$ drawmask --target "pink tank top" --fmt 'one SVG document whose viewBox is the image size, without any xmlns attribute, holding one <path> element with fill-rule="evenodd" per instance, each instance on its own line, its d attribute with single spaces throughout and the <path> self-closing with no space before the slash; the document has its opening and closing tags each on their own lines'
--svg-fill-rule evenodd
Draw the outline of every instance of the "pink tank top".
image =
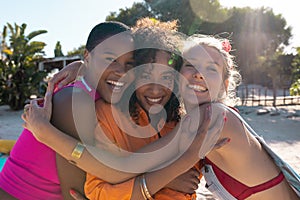
<svg viewBox="0 0 300 200">
<path fill-rule="evenodd" d="M 0 174 L 0 188 L 16 198 L 24 200 L 39 200 L 37 199 L 58 200 L 63 199 L 61 192 L 60 184 L 56 164 L 56 153 L 47 146 L 37 141 L 29 130 L 24 129 L 13 148 L 10 155 L 5 164 Z M 83 82 L 77 81 L 73 84 L 66 86 L 67 87 L 76 87 L 81 88 L 85 91 L 95 100 L 99 99 L 100 97 L 96 90 L 90 88 L 83 79 Z"/>
</svg>

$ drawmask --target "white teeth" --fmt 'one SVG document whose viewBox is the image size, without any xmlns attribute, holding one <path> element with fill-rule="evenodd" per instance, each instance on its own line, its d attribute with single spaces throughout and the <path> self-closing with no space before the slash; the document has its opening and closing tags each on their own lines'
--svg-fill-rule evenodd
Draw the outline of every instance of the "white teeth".
<svg viewBox="0 0 300 200">
<path fill-rule="evenodd" d="M 107 80 L 107 84 L 108 83 L 115 86 L 120 87 L 124 86 L 125 83 L 123 82 L 114 81 L 110 80 Z"/>
<path fill-rule="evenodd" d="M 154 103 L 156 103 L 160 101 L 161 101 L 162 98 L 152 98 L 146 97 L 147 99 L 148 100 Z"/>
<path fill-rule="evenodd" d="M 188 86 L 189 88 L 200 92 L 204 92 L 207 91 L 207 88 L 199 85 L 193 85 L 189 84 Z"/>
</svg>

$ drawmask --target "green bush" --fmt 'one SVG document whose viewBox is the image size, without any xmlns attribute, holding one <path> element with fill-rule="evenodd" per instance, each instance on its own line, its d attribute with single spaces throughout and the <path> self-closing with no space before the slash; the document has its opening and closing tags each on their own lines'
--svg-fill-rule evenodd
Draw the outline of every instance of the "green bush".
<svg viewBox="0 0 300 200">
<path fill-rule="evenodd" d="M 44 91 L 40 89 L 44 87 L 41 84 L 47 72 L 39 71 L 37 63 L 42 57 L 44 48 L 46 44 L 42 42 L 32 41 L 30 40 L 36 36 L 48 32 L 44 30 L 41 30 L 32 32 L 26 36 L 25 34 L 26 24 L 19 26 L 15 23 L 14 28 L 11 24 L 7 23 L 7 26 L 4 26 L 2 34 L 2 39 L 0 61 L 0 105 L 9 105 L 11 109 L 16 110 L 23 109 L 24 105 L 31 95 L 41 96 Z M 9 44 L 6 43 L 7 27 L 9 30 Z"/>
<path fill-rule="evenodd" d="M 291 85 L 290 89 L 290 93 L 293 97 L 294 96 L 300 95 L 300 79 L 299 79 Z"/>
</svg>

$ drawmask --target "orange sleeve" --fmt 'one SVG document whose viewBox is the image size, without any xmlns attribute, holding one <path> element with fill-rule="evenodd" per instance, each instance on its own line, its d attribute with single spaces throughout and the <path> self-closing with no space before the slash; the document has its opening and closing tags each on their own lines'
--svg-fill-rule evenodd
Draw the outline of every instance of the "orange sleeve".
<svg viewBox="0 0 300 200">
<path fill-rule="evenodd" d="M 86 180 L 84 188 L 86 197 L 91 200 L 130 200 L 132 194 L 135 178 L 129 180 L 119 184 L 111 184 L 100 179 L 88 173 L 87 172 Z"/>
</svg>

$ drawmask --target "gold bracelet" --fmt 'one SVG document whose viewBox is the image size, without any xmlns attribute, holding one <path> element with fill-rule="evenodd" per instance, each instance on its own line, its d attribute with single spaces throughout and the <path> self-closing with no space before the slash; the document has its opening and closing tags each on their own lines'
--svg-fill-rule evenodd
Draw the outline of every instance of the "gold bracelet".
<svg viewBox="0 0 300 200">
<path fill-rule="evenodd" d="M 145 200 L 147 200 L 147 198 L 144 191 L 142 181 L 142 177 L 140 177 L 140 188 L 142 195 L 144 199 Z"/>
<path fill-rule="evenodd" d="M 72 157 L 77 159 L 81 159 L 80 158 L 82 155 L 85 148 L 85 147 L 86 146 L 81 143 L 79 141 L 73 150 L 71 154 Z"/>
<path fill-rule="evenodd" d="M 148 200 L 154 200 L 154 199 L 151 195 L 147 187 L 145 177 L 143 173 L 142 177 L 141 182 L 142 180 L 142 184 L 143 190 L 145 195 Z"/>
</svg>

